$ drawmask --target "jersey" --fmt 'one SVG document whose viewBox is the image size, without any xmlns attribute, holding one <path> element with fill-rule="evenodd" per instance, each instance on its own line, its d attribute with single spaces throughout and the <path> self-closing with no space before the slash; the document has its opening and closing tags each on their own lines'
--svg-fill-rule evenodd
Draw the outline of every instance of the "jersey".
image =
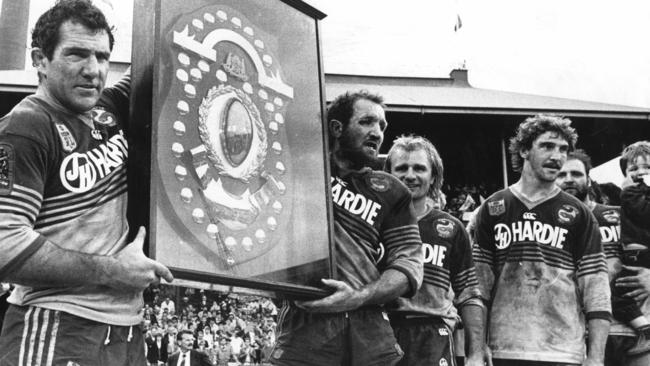
<svg viewBox="0 0 650 366">
<path fill-rule="evenodd" d="M 592 209 L 592 212 L 598 222 L 601 240 L 606 258 L 609 260 L 613 258 L 622 258 L 622 247 L 620 241 L 620 207 L 616 206 L 610 206 L 596 203 Z"/>
<path fill-rule="evenodd" d="M 7 165 L 2 170 L 0 197 L 0 219 L 3 224 L 0 228 L 0 279 L 19 266 L 47 240 L 67 250 L 103 255 L 111 255 L 123 248 L 127 241 L 128 225 L 126 219 L 127 197 L 127 143 L 122 126 L 128 115 L 130 78 L 127 76 L 113 87 L 105 89 L 97 105 L 87 114 L 80 116 L 69 112 L 38 95 L 28 96 L 0 121 L 0 153 Z M 130 326 L 141 322 L 139 311 L 143 305 L 142 294 L 95 285 L 73 287 L 17 286 L 7 301 L 20 306 L 28 305 L 65 312 L 84 318 L 108 324 Z"/>
<path fill-rule="evenodd" d="M 521 196 L 510 187 L 494 194 L 485 201 L 478 212 L 474 253 L 481 292 L 491 303 L 489 317 L 489 345 L 495 359 L 512 359 L 581 364 L 585 356 L 585 318 L 611 318 L 610 290 L 608 283 L 607 267 L 596 220 L 587 207 L 574 197 L 558 189 L 547 197 L 534 203 Z"/>
<path fill-rule="evenodd" d="M 422 258 L 421 241 L 409 191 L 399 180 L 387 173 L 365 169 L 358 171 L 340 171 L 334 168 L 331 180 L 333 205 L 336 275 L 336 279 L 346 282 L 356 289 L 360 288 L 380 278 L 381 270 L 394 269 L 404 273 L 409 282 L 409 290 L 405 297 L 413 296 L 422 283 Z M 386 264 L 380 266 L 380 261 Z"/>
<path fill-rule="evenodd" d="M 473 303 L 482 306 L 469 237 L 462 223 L 449 213 L 433 209 L 419 220 L 418 224 L 423 244 L 422 246 L 424 261 L 424 275 L 422 287 L 412 299 L 400 298 L 389 308 L 389 312 L 404 315 L 410 314 L 440 317 L 453 329 L 458 319 L 458 313 L 457 309 L 466 304 Z"/>
</svg>

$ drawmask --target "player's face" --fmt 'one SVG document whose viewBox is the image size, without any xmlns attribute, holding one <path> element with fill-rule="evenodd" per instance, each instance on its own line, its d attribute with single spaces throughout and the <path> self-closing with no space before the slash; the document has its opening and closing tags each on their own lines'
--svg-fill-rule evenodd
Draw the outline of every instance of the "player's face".
<svg viewBox="0 0 650 366">
<path fill-rule="evenodd" d="M 643 179 L 644 176 L 650 174 L 650 156 L 641 155 L 636 157 L 632 162 L 628 162 L 626 169 L 626 176 L 629 176 L 633 181 L 637 182 Z"/>
<path fill-rule="evenodd" d="M 425 151 L 421 149 L 414 151 L 408 152 L 398 148 L 391 157 L 391 169 L 390 173 L 402 181 L 409 189 L 414 201 L 426 198 L 428 192 L 434 180 L 430 162 Z"/>
<path fill-rule="evenodd" d="M 556 182 L 559 187 L 566 192 L 573 195 L 580 200 L 584 201 L 588 194 L 589 190 L 589 179 L 586 173 L 584 165 L 579 159 L 572 159 L 565 162 L 557 177 Z"/>
<path fill-rule="evenodd" d="M 528 169 L 539 181 L 551 183 L 555 181 L 559 172 L 566 161 L 569 147 L 568 142 L 556 132 L 549 131 L 540 135 L 532 144 L 530 150 L 522 152 L 523 156 L 525 160 L 524 165 L 524 170 Z"/>
<path fill-rule="evenodd" d="M 383 141 L 384 134 L 387 124 L 383 108 L 378 104 L 366 99 L 358 99 L 353 106 L 353 113 L 348 124 L 344 128 L 341 136 L 339 140 L 340 148 L 345 158 L 360 166 L 365 166 L 376 161 L 379 149 Z"/>
<path fill-rule="evenodd" d="M 60 40 L 53 53 L 51 61 L 43 56 L 36 62 L 38 69 L 43 76 L 42 85 L 46 93 L 64 107 L 78 113 L 86 112 L 95 106 L 104 87 L 109 67 L 110 48 L 108 35 L 105 31 L 95 32 L 79 24 L 68 21 L 59 26 Z"/>
</svg>

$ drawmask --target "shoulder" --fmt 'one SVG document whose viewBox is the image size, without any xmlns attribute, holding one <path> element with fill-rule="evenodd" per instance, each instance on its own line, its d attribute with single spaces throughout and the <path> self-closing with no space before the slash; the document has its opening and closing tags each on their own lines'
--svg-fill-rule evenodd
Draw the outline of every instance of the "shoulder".
<svg viewBox="0 0 650 366">
<path fill-rule="evenodd" d="M 486 211 L 489 216 L 500 216 L 506 212 L 506 206 L 513 200 L 514 196 L 509 189 L 504 189 L 494 193 L 485 200 L 480 209 L 480 212 L 483 212 L 484 215 Z"/>
<path fill-rule="evenodd" d="M 591 220 L 595 221 L 595 216 L 585 204 L 572 195 L 561 190 L 555 198 L 555 202 L 551 207 L 555 212 L 557 220 L 560 224 L 570 224 L 584 220 L 587 221 Z"/>
<path fill-rule="evenodd" d="M 39 141 L 43 140 L 46 134 L 50 133 L 52 126 L 52 117 L 53 111 L 49 109 L 46 105 L 35 97 L 29 96 L 22 101 L 12 109 L 12 111 L 0 120 L 0 134 L 6 134 L 17 135 Z"/>
<path fill-rule="evenodd" d="M 368 169 L 361 174 L 361 176 L 367 188 L 372 191 L 388 200 L 398 200 L 403 197 L 407 196 L 410 197 L 410 192 L 400 180 L 386 172 Z"/>
<path fill-rule="evenodd" d="M 451 238 L 457 236 L 457 235 L 466 233 L 464 225 L 461 221 L 452 215 L 446 212 L 434 209 L 434 210 L 422 219 L 429 221 L 433 228 L 441 238 Z"/>
</svg>

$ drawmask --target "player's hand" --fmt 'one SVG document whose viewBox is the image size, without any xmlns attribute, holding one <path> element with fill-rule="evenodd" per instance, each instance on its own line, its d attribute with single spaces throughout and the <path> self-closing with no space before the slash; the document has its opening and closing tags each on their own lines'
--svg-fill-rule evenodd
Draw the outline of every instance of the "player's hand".
<svg viewBox="0 0 650 366">
<path fill-rule="evenodd" d="M 148 287 L 151 284 L 158 284 L 162 278 L 169 282 L 173 281 L 173 276 L 167 267 L 160 263 L 145 256 L 143 249 L 143 245 L 146 232 L 144 227 L 140 227 L 138 233 L 133 241 L 112 256 L 117 263 L 108 280 L 109 286 L 120 289 L 128 288 L 141 291 Z"/>
<path fill-rule="evenodd" d="M 623 265 L 622 268 L 634 273 L 631 275 L 620 277 L 616 280 L 615 286 L 618 288 L 632 288 L 633 290 L 623 295 L 624 297 L 633 298 L 635 301 L 640 302 L 646 299 L 650 293 L 650 269 L 642 267 L 630 266 Z"/>
<path fill-rule="evenodd" d="M 358 308 L 363 305 L 363 298 L 360 291 L 355 290 L 351 286 L 344 282 L 330 279 L 322 279 L 322 282 L 327 286 L 333 288 L 335 292 L 324 298 L 316 300 L 306 301 L 296 301 L 295 304 L 300 308 L 306 311 L 313 312 L 324 312 L 329 313 L 350 311 Z"/>
<path fill-rule="evenodd" d="M 582 366 L 604 366 L 604 361 L 602 360 L 595 360 L 588 357 L 587 357 L 583 363 L 582 362 Z"/>
</svg>

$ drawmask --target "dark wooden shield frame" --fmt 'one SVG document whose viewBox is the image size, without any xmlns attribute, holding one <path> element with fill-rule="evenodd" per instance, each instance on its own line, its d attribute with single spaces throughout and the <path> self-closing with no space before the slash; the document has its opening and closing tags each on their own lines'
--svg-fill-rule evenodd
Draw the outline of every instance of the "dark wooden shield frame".
<svg viewBox="0 0 650 366">
<path fill-rule="evenodd" d="M 324 81 L 320 51 L 319 22 L 325 15 L 301 1 L 235 0 L 136 0 L 134 12 L 129 184 L 129 214 L 131 226 L 145 225 L 149 232 L 149 256 L 170 267 L 175 276 L 184 280 L 262 290 L 281 297 L 304 298 L 324 296 L 320 279 L 333 276 L 331 195 L 326 126 L 324 118 Z"/>
</svg>

